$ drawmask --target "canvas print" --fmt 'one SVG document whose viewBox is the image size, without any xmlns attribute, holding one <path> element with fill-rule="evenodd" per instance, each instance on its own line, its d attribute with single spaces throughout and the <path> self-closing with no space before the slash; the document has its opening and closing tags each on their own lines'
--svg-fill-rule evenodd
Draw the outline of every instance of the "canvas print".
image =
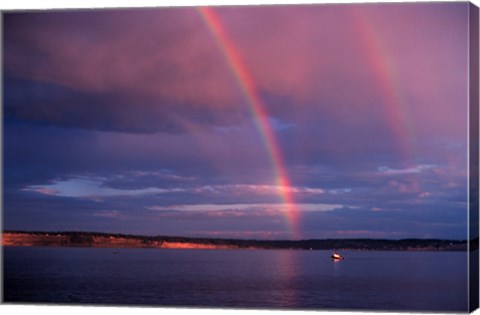
<svg viewBox="0 0 480 315">
<path fill-rule="evenodd" d="M 2 230 L 3 303 L 244 309 L 408 311 L 466 313 L 478 308 L 478 8 L 469 2 L 204 6 L 65 10 L 12 10 L 2 12 L 3 157 Z"/>
</svg>

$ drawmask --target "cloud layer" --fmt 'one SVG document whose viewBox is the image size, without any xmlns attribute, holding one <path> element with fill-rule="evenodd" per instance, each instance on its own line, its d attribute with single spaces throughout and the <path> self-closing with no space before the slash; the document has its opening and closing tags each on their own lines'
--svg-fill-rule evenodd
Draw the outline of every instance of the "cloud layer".
<svg viewBox="0 0 480 315">
<path fill-rule="evenodd" d="M 434 4 L 249 6 L 214 8 L 220 26 L 233 44 L 243 70 L 248 73 L 279 144 L 290 186 L 281 186 L 241 85 L 215 37 L 195 8 L 21 12 L 9 12 L 4 15 L 4 137 L 5 228 L 13 229 L 95 230 L 132 233 L 273 238 L 291 238 L 288 209 L 282 202 L 282 192 L 291 194 L 297 204 L 300 237 L 421 237 L 466 238 L 467 211 L 467 94 L 468 6 L 463 3 Z"/>
</svg>

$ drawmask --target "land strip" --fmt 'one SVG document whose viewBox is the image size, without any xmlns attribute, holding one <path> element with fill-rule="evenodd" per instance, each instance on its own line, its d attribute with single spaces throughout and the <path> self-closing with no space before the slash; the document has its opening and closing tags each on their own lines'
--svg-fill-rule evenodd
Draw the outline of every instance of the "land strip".
<svg viewBox="0 0 480 315">
<path fill-rule="evenodd" d="M 193 249 L 290 249 L 313 250 L 383 250 L 406 251 L 467 251 L 467 241 L 461 240 L 417 239 L 388 240 L 382 239 L 321 239 L 299 240 L 257 240 L 183 237 L 167 236 L 148 236 L 121 234 L 114 234 L 94 232 L 42 232 L 20 231 L 4 231 L 2 235 L 2 246 L 42 246 L 75 247 L 124 248 L 170 248 Z M 478 238 L 470 245 L 478 249 Z"/>
</svg>

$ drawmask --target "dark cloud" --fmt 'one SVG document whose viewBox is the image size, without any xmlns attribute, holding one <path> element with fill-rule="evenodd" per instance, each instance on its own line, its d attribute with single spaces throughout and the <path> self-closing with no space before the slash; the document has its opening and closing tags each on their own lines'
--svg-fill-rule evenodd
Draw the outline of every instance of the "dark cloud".
<svg viewBox="0 0 480 315">
<path fill-rule="evenodd" d="M 200 106 L 187 108 L 185 104 L 171 102 L 164 100 L 141 96 L 134 98 L 125 93 L 114 91 L 90 91 L 78 90 L 53 83 L 12 78 L 7 76 L 5 80 L 4 110 L 6 118 L 11 118 L 31 122 L 69 128 L 78 128 L 105 131 L 136 133 L 154 133 L 159 131 L 173 133 L 185 132 L 185 125 L 192 121 L 205 128 L 216 125 L 221 126 L 231 124 L 236 124 L 240 121 L 240 117 L 234 113 L 228 116 L 224 114 L 204 109 Z"/>
</svg>

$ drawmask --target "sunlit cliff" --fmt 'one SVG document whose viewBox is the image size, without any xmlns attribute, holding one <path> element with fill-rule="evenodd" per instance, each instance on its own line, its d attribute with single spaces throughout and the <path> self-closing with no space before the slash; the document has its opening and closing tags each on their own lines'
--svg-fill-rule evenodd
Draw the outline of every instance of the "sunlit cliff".
<svg viewBox="0 0 480 315">
<path fill-rule="evenodd" d="M 75 247 L 88 247 L 111 248 L 172 248 L 195 249 L 231 249 L 238 248 L 237 246 L 216 244 L 211 244 L 187 242 L 170 242 L 166 240 L 156 240 L 140 237 L 130 236 L 98 235 L 87 233 L 70 233 L 66 234 L 62 233 L 11 233 L 7 232 L 3 233 L 2 244 L 5 246 L 52 246 Z"/>
</svg>

